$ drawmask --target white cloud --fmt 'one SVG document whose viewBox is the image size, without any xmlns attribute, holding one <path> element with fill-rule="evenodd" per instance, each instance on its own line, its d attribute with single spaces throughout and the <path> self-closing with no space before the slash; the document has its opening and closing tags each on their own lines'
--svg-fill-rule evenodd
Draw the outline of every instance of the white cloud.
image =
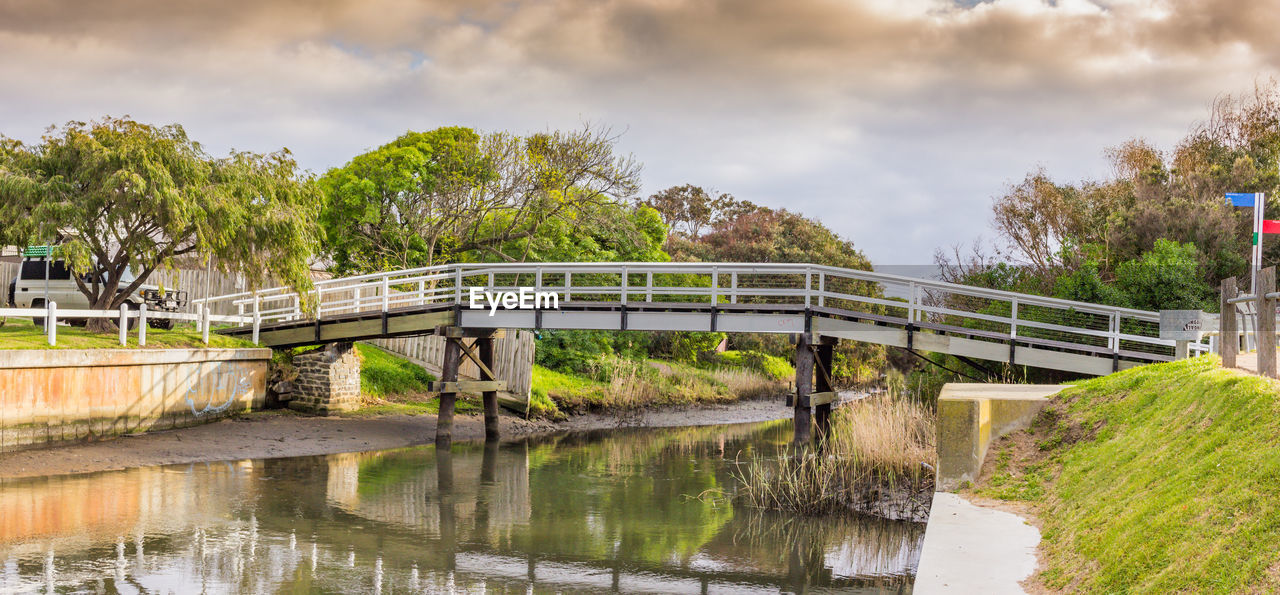
<svg viewBox="0 0 1280 595">
<path fill-rule="evenodd" d="M 729 0 L 378 1 L 173 3 L 155 0 L 89 4 L 32 0 L 0 4 L 0 122 L 0 133 L 32 141 L 50 124 L 124 113 L 155 122 L 178 122 L 214 150 L 291 148 L 305 165 L 320 171 L 408 130 L 455 124 L 520 131 L 575 127 L 586 119 L 627 131 L 620 143 L 645 163 L 646 192 L 689 181 L 819 218 L 866 249 L 876 261 L 896 264 L 926 262 L 934 249 L 986 233 L 989 199 L 1038 164 L 1065 178 L 1105 175 L 1101 149 L 1135 135 L 1166 146 L 1177 140 L 1217 93 L 1248 91 L 1256 78 L 1276 74 L 1280 48 L 1269 24 L 1280 21 L 1280 5 L 1182 1 L 995 0 L 968 7 L 939 0 L 799 0 L 792 2 Z"/>
</svg>

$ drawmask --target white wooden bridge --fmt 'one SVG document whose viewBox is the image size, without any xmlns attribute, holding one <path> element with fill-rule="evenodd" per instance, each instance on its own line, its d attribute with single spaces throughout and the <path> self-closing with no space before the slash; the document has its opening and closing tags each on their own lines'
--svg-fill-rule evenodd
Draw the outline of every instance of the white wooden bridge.
<svg viewBox="0 0 1280 595">
<path fill-rule="evenodd" d="M 719 331 L 731 333 L 784 333 L 796 336 L 796 441 L 808 442 L 811 413 L 824 434 L 835 393 L 830 380 L 834 344 L 843 339 L 989 361 L 1095 375 L 1174 358 L 1175 342 L 1159 338 L 1159 313 L 971 287 L 925 279 L 810 264 L 738 263 L 576 263 L 456 264 L 323 280 L 301 295 L 286 287 L 194 300 L 200 320 L 238 321 L 240 325 L 218 331 L 277 348 L 434 333 L 448 336 L 442 375 L 437 445 L 448 445 L 456 392 L 483 392 L 487 427 L 497 436 L 497 393 L 504 385 L 493 373 L 492 338 L 503 329 L 581 329 L 647 331 Z M 555 295 L 555 307 L 472 307 L 472 289 L 492 294 L 521 290 Z M 482 371 L 481 381 L 457 382 L 457 363 L 463 355 L 472 359 Z M 1192 344 L 1191 353 L 1206 351 L 1208 345 Z"/>
<path fill-rule="evenodd" d="M 199 310 L 231 303 L 237 315 L 216 318 L 240 321 L 240 326 L 219 331 L 279 347 L 430 333 L 442 325 L 470 329 L 570 329 L 802 333 L 1099 376 L 1144 363 L 1173 360 L 1174 342 L 1159 339 L 1159 313 L 979 288 L 917 278 L 809 264 L 673 263 L 527 263 L 447 265 L 318 281 L 311 292 L 301 295 L 285 287 L 192 301 Z M 558 296 L 558 308 L 470 308 L 471 288 L 489 292 L 518 291 L 521 287 Z"/>
</svg>

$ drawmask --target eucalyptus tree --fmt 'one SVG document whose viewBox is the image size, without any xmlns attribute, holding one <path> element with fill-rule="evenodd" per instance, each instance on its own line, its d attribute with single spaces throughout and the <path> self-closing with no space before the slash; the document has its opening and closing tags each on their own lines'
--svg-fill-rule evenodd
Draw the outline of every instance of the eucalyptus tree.
<svg viewBox="0 0 1280 595">
<path fill-rule="evenodd" d="M 524 137 L 507 133 L 480 134 L 466 127 L 446 127 L 424 132 L 410 132 L 327 173 L 320 180 L 327 199 L 322 219 L 326 252 L 339 272 L 373 271 L 448 263 L 459 259 L 519 261 L 528 258 L 544 232 L 571 233 L 600 222 L 598 215 L 612 211 L 601 207 L 628 200 L 638 187 L 638 167 L 631 159 L 614 154 L 615 138 L 606 130 L 588 127 L 572 132 L 549 132 Z"/>
<path fill-rule="evenodd" d="M 303 289 L 310 283 L 308 262 L 318 245 L 317 219 L 322 199 L 309 176 L 301 174 L 287 149 L 267 154 L 234 151 L 224 157 L 212 157 L 178 125 L 155 126 L 124 118 L 108 117 L 92 123 L 73 122 L 49 130 L 39 143 L 28 145 L 6 138 L 0 168 L 0 235 L 25 242 L 47 241 L 57 238 L 78 287 L 95 309 L 115 309 L 158 268 L 174 266 L 175 259 L 190 255 L 213 257 L 222 271 L 242 273 L 252 287 L 274 278 Z"/>
</svg>

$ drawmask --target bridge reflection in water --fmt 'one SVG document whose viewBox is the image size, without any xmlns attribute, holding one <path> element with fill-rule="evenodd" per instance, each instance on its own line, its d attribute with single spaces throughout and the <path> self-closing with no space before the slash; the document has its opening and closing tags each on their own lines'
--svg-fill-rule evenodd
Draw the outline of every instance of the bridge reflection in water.
<svg viewBox="0 0 1280 595">
<path fill-rule="evenodd" d="M 0 485 L 0 592 L 42 589 L 142 592 L 340 591 L 344 592 L 537 591 L 710 592 L 795 591 L 908 592 L 924 525 L 849 518 L 799 519 L 741 507 L 711 495 L 734 488 L 730 470 L 738 453 L 769 456 L 790 441 L 789 421 L 763 424 L 574 434 L 528 443 L 455 445 L 452 452 L 426 447 L 372 453 L 145 468 L 97 474 L 10 481 Z"/>
</svg>

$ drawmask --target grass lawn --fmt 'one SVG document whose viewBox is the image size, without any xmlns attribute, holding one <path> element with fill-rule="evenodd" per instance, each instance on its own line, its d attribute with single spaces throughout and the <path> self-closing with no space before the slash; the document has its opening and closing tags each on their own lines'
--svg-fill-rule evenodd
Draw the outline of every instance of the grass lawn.
<svg viewBox="0 0 1280 595">
<path fill-rule="evenodd" d="M 404 358 L 367 343 L 356 343 L 356 350 L 362 361 L 361 370 L 361 388 L 362 398 L 365 402 L 360 409 L 343 414 L 350 416 L 363 416 L 397 414 L 437 414 L 439 409 L 439 396 L 429 392 L 429 384 L 437 378 L 421 367 Z M 460 396 L 454 411 L 459 414 L 472 414 L 482 412 L 482 405 L 478 396 Z"/>
<path fill-rule="evenodd" d="M 1048 587 L 1069 592 L 1110 593 L 1275 593 L 1280 587 L 1280 383 L 1221 369 L 1215 355 L 1170 363 L 1146 366 L 1079 383 L 1062 394 L 1029 430 L 992 445 L 997 470 L 976 492 L 991 497 L 1032 502 L 1043 524 L 1043 565 L 1040 578 Z"/>
<path fill-rule="evenodd" d="M 30 319 L 8 317 L 0 328 L 0 349 L 106 349 L 137 348 L 137 329 L 128 332 L 127 346 L 121 347 L 117 333 L 101 334 L 88 332 L 85 328 L 59 325 L 56 330 L 56 346 L 48 345 L 44 329 L 33 325 Z M 202 342 L 200 333 L 188 326 L 180 326 L 174 330 L 147 329 L 147 343 L 145 348 L 235 348 L 254 347 L 251 341 L 211 333 L 209 346 Z"/>
</svg>

